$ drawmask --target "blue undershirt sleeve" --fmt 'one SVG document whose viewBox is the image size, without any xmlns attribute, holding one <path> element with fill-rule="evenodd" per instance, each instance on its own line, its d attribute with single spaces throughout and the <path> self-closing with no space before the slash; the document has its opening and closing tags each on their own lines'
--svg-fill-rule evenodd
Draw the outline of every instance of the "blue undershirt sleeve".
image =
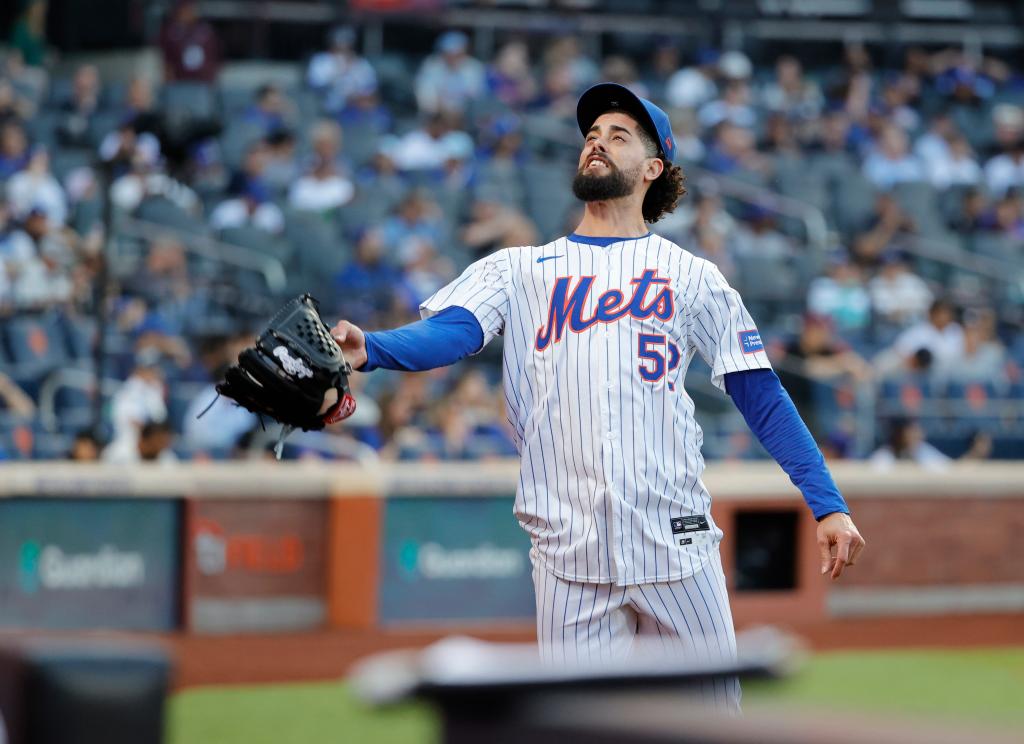
<svg viewBox="0 0 1024 744">
<path fill-rule="evenodd" d="M 765 369 L 730 373 L 725 375 L 726 390 L 763 446 L 782 468 L 801 492 L 816 520 L 835 512 L 850 512 L 831 475 L 820 450 L 774 371 Z"/>
<path fill-rule="evenodd" d="M 392 330 L 365 333 L 367 361 L 358 371 L 369 372 L 379 368 L 408 371 L 421 371 L 452 364 L 480 350 L 483 345 L 484 337 L 480 324 L 472 312 L 462 307 L 451 306 L 426 319 Z"/>
</svg>

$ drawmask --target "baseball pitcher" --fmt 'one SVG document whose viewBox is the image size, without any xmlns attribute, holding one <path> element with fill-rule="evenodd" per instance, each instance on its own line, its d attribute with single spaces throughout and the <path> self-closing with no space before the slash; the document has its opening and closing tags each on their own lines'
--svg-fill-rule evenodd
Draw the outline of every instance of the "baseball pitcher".
<svg viewBox="0 0 1024 744">
<path fill-rule="evenodd" d="M 578 102 L 577 119 L 584 141 L 572 188 L 585 205 L 584 217 L 573 233 L 542 246 L 507 247 L 481 259 L 421 305 L 422 321 L 391 331 L 366 332 L 343 319 L 330 330 L 348 362 L 361 373 L 376 369 L 423 370 L 453 363 L 475 353 L 497 335 L 504 335 L 503 381 L 507 413 L 522 460 L 514 513 L 530 537 L 541 656 L 555 662 L 612 659 L 627 656 L 636 637 L 653 636 L 700 660 L 731 660 L 735 655 L 735 634 L 718 547 L 723 534 L 711 518 L 711 497 L 703 483 L 702 433 L 683 383 L 690 360 L 699 353 L 712 369 L 712 383 L 732 397 L 753 432 L 801 491 L 816 520 L 822 573 L 835 579 L 855 563 L 865 544 L 808 430 L 772 369 L 754 321 L 715 265 L 652 233 L 647 226 L 672 211 L 685 191 L 668 117 L 661 109 L 619 85 L 605 82 L 588 89 Z M 734 680 L 718 682 L 705 692 L 721 707 L 738 711 L 740 688 Z"/>
</svg>

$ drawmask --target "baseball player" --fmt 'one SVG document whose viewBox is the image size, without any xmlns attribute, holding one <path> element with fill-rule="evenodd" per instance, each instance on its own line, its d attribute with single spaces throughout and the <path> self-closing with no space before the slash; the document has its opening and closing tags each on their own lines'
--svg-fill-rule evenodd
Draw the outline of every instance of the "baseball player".
<svg viewBox="0 0 1024 744">
<path fill-rule="evenodd" d="M 610 659 L 627 656 L 636 636 L 660 638 L 695 657 L 712 661 L 735 658 L 735 635 L 718 547 L 723 534 L 710 516 L 711 497 L 703 483 L 702 433 L 683 383 L 690 360 L 699 353 L 712 369 L 712 383 L 732 397 L 752 430 L 801 491 L 816 520 L 822 573 L 837 579 L 857 558 L 865 545 L 813 439 L 772 370 L 754 321 L 715 265 L 652 233 L 647 226 L 672 210 L 684 192 L 669 119 L 661 109 L 617 84 L 601 83 L 587 90 L 578 102 L 577 119 L 584 141 L 572 190 L 586 207 L 576 231 L 545 245 L 505 248 L 479 260 L 421 305 L 423 320 L 396 330 L 368 333 L 343 320 L 331 330 L 349 361 L 360 372 L 376 369 L 422 370 L 449 364 L 475 353 L 497 335 L 504 335 L 503 379 L 507 413 L 522 460 L 514 513 L 530 536 L 541 654 L 550 661 Z M 738 711 L 739 684 L 720 680 L 708 692 L 719 705 Z"/>
</svg>

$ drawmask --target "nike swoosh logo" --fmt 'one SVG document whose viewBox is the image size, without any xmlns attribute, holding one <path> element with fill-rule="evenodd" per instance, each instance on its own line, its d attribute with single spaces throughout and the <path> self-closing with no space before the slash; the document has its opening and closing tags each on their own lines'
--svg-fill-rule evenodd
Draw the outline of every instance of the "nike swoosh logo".
<svg viewBox="0 0 1024 744">
<path fill-rule="evenodd" d="M 562 257 L 561 255 L 557 255 L 553 256 L 548 256 L 540 257 L 535 261 L 538 263 L 542 263 L 545 261 L 555 259 Z"/>
</svg>

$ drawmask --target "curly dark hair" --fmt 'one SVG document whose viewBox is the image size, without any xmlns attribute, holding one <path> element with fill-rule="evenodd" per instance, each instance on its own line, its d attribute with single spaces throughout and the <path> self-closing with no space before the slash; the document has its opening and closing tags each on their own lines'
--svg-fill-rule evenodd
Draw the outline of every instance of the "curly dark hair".
<svg viewBox="0 0 1024 744">
<path fill-rule="evenodd" d="M 665 167 L 661 175 L 652 182 L 644 198 L 642 206 L 642 212 L 644 220 L 649 223 L 654 223 L 673 211 L 682 197 L 686 194 L 685 182 L 685 175 L 680 167 L 663 160 Z M 638 126 L 637 131 L 639 137 L 647 152 L 649 157 L 659 157 L 659 149 L 654 139 L 643 126 Z"/>
<path fill-rule="evenodd" d="M 685 176 L 680 166 L 666 163 L 664 171 L 656 180 L 652 182 L 644 198 L 642 206 L 643 217 L 646 222 L 654 223 L 673 211 L 682 197 L 687 193 L 684 183 Z"/>
</svg>

